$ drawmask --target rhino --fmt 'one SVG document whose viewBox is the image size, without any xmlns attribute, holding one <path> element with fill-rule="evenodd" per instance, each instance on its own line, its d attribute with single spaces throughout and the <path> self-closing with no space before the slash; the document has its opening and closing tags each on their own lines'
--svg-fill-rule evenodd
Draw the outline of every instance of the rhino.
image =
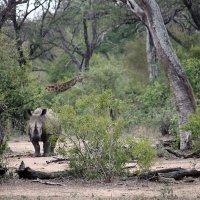
<svg viewBox="0 0 200 200">
<path fill-rule="evenodd" d="M 33 145 L 35 150 L 35 154 L 33 154 L 37 157 L 41 156 L 40 150 L 40 146 L 39 141 L 43 141 L 43 156 L 47 156 L 55 154 L 54 153 L 54 149 L 59 136 L 61 132 L 61 129 L 58 122 L 58 119 L 54 112 L 50 109 L 37 108 L 34 111 L 28 110 L 29 116 L 30 114 L 30 119 L 28 123 L 28 134 Z"/>
</svg>

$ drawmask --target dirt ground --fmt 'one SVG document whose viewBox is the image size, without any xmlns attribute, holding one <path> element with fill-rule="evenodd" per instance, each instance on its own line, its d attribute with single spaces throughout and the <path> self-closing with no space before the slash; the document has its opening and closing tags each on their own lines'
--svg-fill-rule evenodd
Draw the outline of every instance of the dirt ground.
<svg viewBox="0 0 200 200">
<path fill-rule="evenodd" d="M 48 185 L 38 182 L 34 182 L 31 180 L 24 180 L 20 179 L 15 175 L 12 179 L 4 180 L 0 183 L 0 199 L 36 199 L 45 200 L 50 199 L 54 200 L 69 199 L 147 199 L 155 197 L 158 199 L 175 199 L 176 195 L 180 199 L 200 199 L 200 179 L 197 179 L 193 182 L 188 182 L 185 180 L 169 184 L 141 181 L 133 179 L 114 178 L 111 183 L 105 183 L 97 180 L 93 181 L 74 179 L 72 177 L 56 180 L 49 180 L 47 181 L 61 184 L 59 185 Z M 52 160 L 54 157 L 33 157 L 33 147 L 26 137 L 12 140 L 8 144 L 11 150 L 11 152 L 7 159 L 8 166 L 14 170 L 19 167 L 22 160 L 24 161 L 25 165 L 30 167 L 33 169 L 47 172 L 62 171 L 68 168 L 68 162 L 53 163 L 47 164 L 46 161 Z M 196 168 L 200 170 L 200 159 L 159 159 L 152 168 L 157 169 L 176 167 L 181 167 L 190 169 L 195 162 Z"/>
</svg>

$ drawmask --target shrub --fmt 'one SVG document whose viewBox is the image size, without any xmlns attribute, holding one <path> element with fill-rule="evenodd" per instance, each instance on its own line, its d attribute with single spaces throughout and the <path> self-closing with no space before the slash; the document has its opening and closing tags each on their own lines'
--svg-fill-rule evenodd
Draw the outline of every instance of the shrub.
<svg viewBox="0 0 200 200">
<path fill-rule="evenodd" d="M 191 114 L 190 116 L 190 120 L 189 123 L 183 128 L 187 131 L 191 131 L 190 141 L 191 140 L 195 141 L 194 142 L 194 149 L 199 149 L 200 145 L 200 108 L 197 109 L 195 114 Z"/>
<path fill-rule="evenodd" d="M 137 163 L 140 169 L 140 170 L 145 171 L 149 170 L 151 166 L 152 166 L 155 161 L 156 153 L 156 151 L 152 146 L 148 138 L 144 137 L 145 136 L 140 136 L 139 141 L 133 140 L 129 138 L 129 144 L 131 148 L 130 149 L 130 154 L 132 158 L 132 159 L 137 160 Z"/>
<path fill-rule="evenodd" d="M 190 52 L 190 57 L 200 59 L 200 47 L 198 46 L 194 46 L 196 47 L 191 47 Z"/>
<path fill-rule="evenodd" d="M 70 166 L 75 173 L 88 178 L 94 178 L 103 176 L 107 181 L 114 175 L 119 175 L 123 173 L 123 167 L 127 161 L 131 158 L 132 154 L 127 154 L 127 149 L 122 147 L 128 142 L 122 137 L 124 128 L 126 127 L 127 121 L 121 114 L 124 107 L 123 102 L 118 99 L 113 98 L 111 90 L 107 90 L 101 94 L 85 96 L 77 100 L 75 105 L 66 105 L 56 108 L 59 112 L 60 124 L 61 122 L 64 132 L 65 132 L 61 140 L 64 144 L 63 148 L 60 149 L 62 154 L 70 157 Z M 133 149 L 133 152 L 142 145 L 144 146 L 140 148 L 141 152 L 140 155 L 136 153 L 139 165 L 140 166 L 145 169 L 149 167 L 152 163 L 151 160 L 153 156 L 145 157 L 146 151 L 142 151 L 147 144 L 147 152 L 151 152 L 147 140 L 143 140 L 143 143 L 133 143 L 137 147 Z M 66 139 L 71 142 L 71 146 L 68 150 L 65 143 Z"/>
<path fill-rule="evenodd" d="M 60 113 L 60 121 L 63 126 L 65 132 L 65 136 L 72 142 L 72 146 L 68 152 L 71 159 L 70 165 L 77 173 L 87 177 L 97 177 L 103 174 L 105 178 L 114 174 L 121 173 L 121 167 L 126 161 L 126 156 L 125 152 L 122 147 L 122 142 L 120 136 L 125 125 L 125 120 L 117 116 L 114 121 L 111 115 L 110 116 L 111 109 L 120 112 L 122 102 L 116 99 L 113 99 L 111 91 L 106 91 L 100 95 L 95 95 L 85 96 L 78 100 L 76 102 L 75 106 L 65 105 L 59 109 Z"/>
<path fill-rule="evenodd" d="M 195 95 L 197 99 L 197 103 L 199 104 L 200 98 L 200 59 L 194 58 L 189 58 L 191 59 L 187 59 L 183 61 L 184 67 L 189 79 L 193 89 Z"/>
<path fill-rule="evenodd" d="M 146 88 L 141 94 L 136 96 L 134 102 L 133 111 L 132 111 L 134 114 L 132 118 L 132 121 L 134 124 L 153 127 L 154 126 L 159 127 L 161 132 L 163 135 L 167 134 L 171 134 L 176 135 L 177 133 L 177 123 L 176 112 L 168 85 L 163 81 L 161 80 L 157 80 L 159 81 L 156 81 L 152 84 L 146 87 Z"/>
<path fill-rule="evenodd" d="M 0 65 L 0 109 L 3 107 L 4 112 L 0 113 L 0 117 L 5 126 L 7 125 L 5 122 L 12 124 L 12 127 L 15 133 L 18 132 L 25 132 L 26 130 L 25 115 L 27 108 L 31 108 L 36 107 L 45 101 L 46 101 L 46 98 L 43 98 L 43 92 L 38 84 L 37 86 L 35 82 L 36 82 L 31 75 L 31 64 L 28 59 L 25 65 L 20 66 L 18 60 L 19 56 L 16 47 L 16 42 L 11 40 L 5 36 L 0 35 L 0 46 L 1 44 L 0 53 L 1 60 Z M 27 51 L 24 50 L 25 56 Z"/>
</svg>

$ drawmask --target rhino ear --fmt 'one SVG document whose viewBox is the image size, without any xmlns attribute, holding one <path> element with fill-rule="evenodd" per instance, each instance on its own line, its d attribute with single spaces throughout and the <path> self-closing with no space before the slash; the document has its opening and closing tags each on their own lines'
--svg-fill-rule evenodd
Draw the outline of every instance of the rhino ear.
<svg viewBox="0 0 200 200">
<path fill-rule="evenodd" d="M 45 115 L 47 111 L 47 109 L 42 109 L 42 111 L 41 116 Z"/>
<path fill-rule="evenodd" d="M 30 116 L 32 115 L 32 112 L 29 108 L 27 111 Z"/>
</svg>

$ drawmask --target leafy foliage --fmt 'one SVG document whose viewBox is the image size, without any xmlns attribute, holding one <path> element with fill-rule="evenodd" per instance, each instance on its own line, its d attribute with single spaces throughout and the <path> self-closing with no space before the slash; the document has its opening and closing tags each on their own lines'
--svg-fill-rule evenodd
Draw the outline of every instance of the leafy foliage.
<svg viewBox="0 0 200 200">
<path fill-rule="evenodd" d="M 27 60 L 27 65 L 20 66 L 18 62 L 19 55 L 16 49 L 15 42 L 4 36 L 0 36 L 0 43 L 1 47 L 0 52 L 1 57 L 0 68 L 0 106 L 4 108 L 5 112 L 1 113 L 1 122 L 3 117 L 5 123 L 8 119 L 12 122 L 12 126 L 16 128 L 20 128 L 22 132 L 25 128 L 25 117 L 26 109 L 29 108 L 38 103 L 37 99 L 42 96 L 42 90 L 31 81 L 35 80 L 30 76 L 31 71 L 31 67 L 29 62 Z"/>
<path fill-rule="evenodd" d="M 70 60 L 66 54 L 60 53 L 60 56 L 52 61 L 50 62 L 46 62 L 46 67 L 49 71 L 48 74 L 49 78 L 49 82 L 52 83 L 60 82 L 63 81 L 67 81 L 65 80 L 74 76 L 74 74 L 76 74 L 78 70 L 70 63 Z"/>
<path fill-rule="evenodd" d="M 118 55 L 126 51 L 126 46 L 127 40 L 133 39 L 137 30 L 137 26 L 135 24 L 131 24 L 127 25 L 128 24 L 123 24 L 120 26 L 115 28 L 107 34 L 106 37 L 100 46 L 98 47 L 96 52 L 99 53 L 106 55 L 113 54 Z"/>
<path fill-rule="evenodd" d="M 190 58 L 183 61 L 183 62 L 186 72 L 188 76 L 194 92 L 197 99 L 199 105 L 200 97 L 200 59 L 194 58 Z"/>
<path fill-rule="evenodd" d="M 135 97 L 133 109 L 134 115 L 131 121 L 135 124 L 140 124 L 150 126 L 158 126 L 163 134 L 172 134 L 177 135 L 177 122 L 176 113 L 169 88 L 165 81 L 161 80 L 160 81 L 156 81 L 150 85 L 144 90 L 142 94 Z"/>
<path fill-rule="evenodd" d="M 151 166 L 152 166 L 155 161 L 156 154 L 156 150 L 152 148 L 150 141 L 145 137 L 143 136 L 141 136 L 138 141 L 135 141 L 131 139 L 128 140 L 130 140 L 131 148 L 131 157 L 136 160 L 137 160 L 137 163 L 141 170 L 144 171 L 149 170 Z"/>
<path fill-rule="evenodd" d="M 101 94 L 84 96 L 78 100 L 77 99 L 75 106 L 67 105 L 62 106 L 58 109 L 60 114 L 60 122 L 63 126 L 65 134 L 62 142 L 67 141 L 71 141 L 71 149 L 61 148 L 61 152 L 66 155 L 67 154 L 70 158 L 70 167 L 75 170 L 76 174 L 89 178 L 100 177 L 103 175 L 104 179 L 108 179 L 117 174 L 121 174 L 123 172 L 122 168 L 130 157 L 127 153 L 126 148 L 123 148 L 124 144 L 126 143 L 122 137 L 123 132 L 126 126 L 127 119 L 121 117 L 120 113 L 123 111 L 123 102 L 113 97 L 110 90 L 106 90 Z M 136 153 L 138 161 L 140 167 L 147 168 L 152 164 L 153 155 L 148 157 L 144 156 L 147 152 L 145 151 L 141 151 L 140 156 Z M 144 143 L 134 143 L 134 146 L 144 148 L 147 144 L 147 149 L 150 148 L 148 143 L 145 139 Z M 134 148 L 133 152 L 137 150 Z"/>
<path fill-rule="evenodd" d="M 121 57 L 120 59 L 115 56 L 109 55 L 109 59 L 103 56 L 97 54 L 95 55 L 94 55 L 91 61 L 91 66 L 92 66 L 90 70 L 87 74 L 87 81 L 85 85 L 85 89 L 88 93 L 93 92 L 101 93 L 105 91 L 106 90 L 111 89 L 114 94 L 116 97 L 120 97 L 124 96 L 123 92 L 125 87 L 128 85 L 123 80 L 126 76 L 126 70 L 121 67 L 125 64 L 123 64 L 123 60 Z"/>
<path fill-rule="evenodd" d="M 190 122 L 185 126 L 185 130 L 187 131 L 191 131 L 191 135 L 190 138 L 191 136 L 190 140 L 194 140 L 194 148 L 199 149 L 200 145 L 200 139 L 199 141 L 200 135 L 200 109 L 199 107 L 196 111 L 196 113 L 191 115 L 190 118 Z"/>
<path fill-rule="evenodd" d="M 128 66 L 129 70 L 129 72 L 134 78 L 133 82 L 136 83 L 138 80 L 140 83 L 140 85 L 143 81 L 144 83 L 148 82 L 148 74 L 147 63 L 145 47 L 145 37 L 143 36 L 139 37 L 137 37 L 132 41 L 126 43 L 126 65 Z"/>
</svg>

